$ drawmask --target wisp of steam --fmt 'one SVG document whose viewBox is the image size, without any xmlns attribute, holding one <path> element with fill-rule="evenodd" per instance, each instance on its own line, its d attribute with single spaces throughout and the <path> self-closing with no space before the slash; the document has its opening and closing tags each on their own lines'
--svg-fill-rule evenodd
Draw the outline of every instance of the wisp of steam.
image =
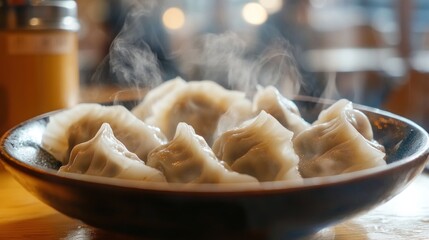
<svg viewBox="0 0 429 240">
<path fill-rule="evenodd" d="M 159 85 L 162 81 L 162 75 L 158 63 L 158 58 L 152 51 L 150 47 L 145 40 L 144 36 L 152 35 L 150 37 L 157 36 L 150 31 L 145 33 L 148 29 L 142 27 L 142 23 L 154 8 L 154 3 L 150 1 L 131 1 L 131 6 L 122 28 L 111 44 L 109 52 L 97 69 L 91 80 L 93 82 L 100 83 L 108 79 L 113 79 L 120 84 L 129 87 L 133 86 L 138 87 L 147 87 L 151 88 Z"/>
<path fill-rule="evenodd" d="M 210 80 L 215 81 L 227 88 L 246 92 L 249 97 L 253 95 L 258 85 L 265 86 L 274 85 L 287 97 L 291 98 L 299 93 L 302 83 L 300 74 L 292 52 L 292 48 L 284 38 L 279 37 L 265 45 L 243 38 L 233 32 L 226 32 L 218 34 L 201 34 L 190 39 L 180 48 L 167 54 L 169 58 L 174 59 L 177 64 L 179 70 L 176 74 L 187 80 Z M 156 1 L 134 1 L 122 29 L 111 44 L 110 51 L 93 76 L 92 81 L 97 82 L 113 78 L 122 85 L 139 87 L 152 88 L 170 79 L 163 79 L 163 71 L 160 66 L 158 57 L 145 39 L 149 39 L 161 41 L 168 35 L 155 35 L 160 32 L 149 31 L 147 26 L 143 27 L 144 19 L 155 12 L 158 6 Z M 188 66 L 186 69 L 180 66 Z"/>
</svg>

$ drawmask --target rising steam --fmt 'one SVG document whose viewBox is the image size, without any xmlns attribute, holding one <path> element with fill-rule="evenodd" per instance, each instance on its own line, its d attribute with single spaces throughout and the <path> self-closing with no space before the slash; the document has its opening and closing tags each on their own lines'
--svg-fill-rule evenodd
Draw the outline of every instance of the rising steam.
<svg viewBox="0 0 429 240">
<path fill-rule="evenodd" d="M 219 34 L 206 34 L 193 37 L 185 44 L 189 45 L 173 53 L 167 53 L 168 57 L 179 59 L 181 70 L 180 75 L 187 80 L 213 80 L 227 88 L 246 92 L 249 96 L 253 95 L 258 85 L 274 85 L 286 96 L 291 98 L 299 92 L 301 84 L 301 77 L 292 53 L 292 48 L 284 38 L 277 38 L 266 45 L 260 44 L 256 46 L 253 42 L 243 38 L 231 31 Z M 159 31 L 149 30 L 157 27 L 164 28 L 160 26 L 144 25 L 145 19 L 150 15 L 155 13 L 158 6 L 155 1 L 133 1 L 123 28 L 111 44 L 110 52 L 93 77 L 93 81 L 99 81 L 106 78 L 113 78 L 122 85 L 152 88 L 169 79 L 164 79 L 163 72 L 165 70 L 161 68 L 158 55 L 153 52 L 153 45 L 161 42 L 169 36 L 159 35 Z"/>
<path fill-rule="evenodd" d="M 197 49 L 190 50 L 194 55 L 184 60 L 193 61 L 192 63 L 198 70 L 199 76 L 203 79 L 207 79 L 215 81 L 224 86 L 231 89 L 244 91 L 249 95 L 253 95 L 257 85 L 267 86 L 272 85 L 277 87 L 287 96 L 291 97 L 295 95 L 299 92 L 301 81 L 301 77 L 289 45 L 285 39 L 277 38 L 271 44 L 256 50 L 254 46 L 249 42 L 239 37 L 236 33 L 230 32 L 220 34 L 208 34 L 200 37 L 192 47 Z"/>
<path fill-rule="evenodd" d="M 129 11 L 127 17 L 121 30 L 111 44 L 109 53 L 100 65 L 92 78 L 92 81 L 99 82 L 107 79 L 112 80 L 124 86 L 147 87 L 151 88 L 160 84 L 163 80 L 159 65 L 157 56 L 153 53 L 151 48 L 145 40 L 149 37 L 155 36 L 150 28 L 144 28 L 142 24 L 151 13 L 155 6 L 153 1 L 130 1 Z"/>
</svg>

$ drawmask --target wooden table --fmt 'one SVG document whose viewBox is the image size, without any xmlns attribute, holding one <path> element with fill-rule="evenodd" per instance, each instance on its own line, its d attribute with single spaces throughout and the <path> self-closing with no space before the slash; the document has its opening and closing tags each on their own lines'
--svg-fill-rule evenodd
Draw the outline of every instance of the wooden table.
<svg viewBox="0 0 429 240">
<path fill-rule="evenodd" d="M 81 239 L 85 240 L 100 239 L 137 239 L 137 238 L 94 228 L 85 224 L 78 220 L 67 217 L 41 202 L 19 185 L 5 170 L 0 169 L 0 239 L 63 239 L 68 240 Z M 429 239 L 429 174 L 423 173 L 400 194 L 388 202 L 374 209 L 367 213 L 333 227 L 323 230 L 316 235 L 307 238 L 313 240 L 334 240 L 389 239 L 409 239 L 418 240 Z"/>
</svg>

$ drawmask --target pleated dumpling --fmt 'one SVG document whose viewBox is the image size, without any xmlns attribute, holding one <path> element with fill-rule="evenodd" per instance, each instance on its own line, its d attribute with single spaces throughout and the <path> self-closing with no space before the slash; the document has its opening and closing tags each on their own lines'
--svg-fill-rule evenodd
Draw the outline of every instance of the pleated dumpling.
<svg viewBox="0 0 429 240">
<path fill-rule="evenodd" d="M 233 103 L 224 114 L 222 114 L 218 122 L 218 125 L 212 139 L 217 139 L 220 135 L 227 131 L 237 127 L 246 121 L 256 116 L 252 109 L 252 102 L 247 99 L 242 99 L 244 100 Z"/>
<path fill-rule="evenodd" d="M 300 172 L 303 177 L 314 177 L 335 175 L 374 167 L 386 164 L 385 159 L 385 154 L 382 146 L 372 139 L 372 129 L 366 116 L 361 112 L 357 110 L 346 100 L 341 100 L 320 113 L 318 120 L 314 122 L 312 126 L 302 132 L 294 138 L 294 144 L 295 150 L 300 158 L 299 168 Z"/>
<path fill-rule="evenodd" d="M 274 86 L 269 86 L 264 88 L 259 88 L 253 100 L 254 107 L 257 112 L 259 112 L 262 110 L 270 114 L 280 122 L 284 127 L 297 134 L 304 130 L 311 125 L 303 119 L 298 108 L 295 103 L 280 94 L 280 93 Z"/>
<path fill-rule="evenodd" d="M 298 157 L 294 151 L 291 139 L 292 139 L 293 133 L 281 125 L 275 118 L 263 111 L 262 110 L 258 116 L 245 122 L 238 127 L 228 131 L 221 135 L 213 144 L 213 150 L 217 157 L 225 162 L 235 171 L 253 176 L 260 181 L 272 181 L 294 179 L 299 179 L 301 178 L 298 172 Z"/>
<path fill-rule="evenodd" d="M 148 155 L 147 165 L 160 170 L 164 175 L 168 182 L 181 183 L 257 183 L 256 179 L 247 175 L 238 173 L 228 170 L 228 167 L 218 160 L 203 138 L 195 133 L 194 129 L 189 125 L 183 122 L 178 124 L 175 136 L 170 142 L 155 149 Z"/>
<path fill-rule="evenodd" d="M 139 158 L 145 161 L 149 152 L 156 147 L 166 142 L 165 137 L 158 128 L 150 126 L 146 124 L 137 118 L 128 110 L 122 106 L 103 106 L 98 104 L 89 103 L 85 104 L 80 104 L 70 109 L 58 113 L 50 117 L 45 131 L 42 138 L 42 147 L 64 164 L 67 164 L 69 155 L 72 148 L 79 143 L 85 142 L 94 137 L 97 132 L 103 123 L 109 123 L 116 137 L 126 146 L 129 151 L 136 153 Z"/>
<path fill-rule="evenodd" d="M 137 155 L 128 151 L 126 147 L 115 137 L 109 124 L 104 123 L 94 137 L 88 141 L 76 145 L 72 150 L 70 156 L 70 161 L 59 169 L 60 172 L 68 172 L 91 175 L 116 178 L 129 179 L 157 182 L 165 182 L 165 178 L 161 172 L 153 168 L 146 166 L 143 161 L 139 159 Z"/>
<path fill-rule="evenodd" d="M 159 101 L 170 94 L 173 94 L 174 91 L 180 91 L 181 88 L 185 87 L 187 83 L 182 78 L 178 77 L 177 78 L 167 81 L 159 86 L 149 91 L 144 98 L 142 102 L 140 102 L 137 106 L 133 108 L 131 112 L 140 119 L 143 120 L 145 119 L 157 111 L 155 103 Z"/>
<path fill-rule="evenodd" d="M 197 134 L 201 136 L 211 145 L 214 133 L 216 129 L 220 116 L 226 112 L 233 103 L 245 99 L 245 94 L 242 92 L 227 90 L 215 82 L 209 81 L 195 81 L 193 82 L 187 82 L 184 87 L 183 84 L 165 93 L 164 97 L 160 97 L 158 101 L 153 101 L 151 115 L 148 116 L 144 115 L 142 120 L 151 125 L 158 126 L 170 141 L 174 137 L 176 128 L 179 122 L 184 122 L 192 126 L 195 130 Z M 169 88 L 165 87 L 166 82 L 151 91 L 158 91 L 157 88 Z M 145 106 L 150 104 L 141 103 Z"/>
<path fill-rule="evenodd" d="M 340 99 L 328 108 L 320 112 L 317 120 L 312 124 L 315 125 L 320 124 L 326 122 L 328 122 L 336 118 L 341 114 L 344 113 L 348 119 L 349 122 L 355 127 L 358 132 L 364 136 L 367 140 L 373 140 L 373 133 L 371 125 L 369 120 L 364 113 L 354 108 L 352 102 L 346 99 Z"/>
</svg>

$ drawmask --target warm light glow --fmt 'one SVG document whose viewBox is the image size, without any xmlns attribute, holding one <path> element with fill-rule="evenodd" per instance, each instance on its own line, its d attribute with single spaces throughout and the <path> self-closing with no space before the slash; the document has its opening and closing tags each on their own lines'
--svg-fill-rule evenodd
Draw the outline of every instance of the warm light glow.
<svg viewBox="0 0 429 240">
<path fill-rule="evenodd" d="M 260 4 L 256 3 L 248 3 L 243 7 L 242 11 L 242 15 L 245 21 L 251 24 L 255 25 L 259 25 L 263 23 L 267 20 L 267 12 Z"/>
<path fill-rule="evenodd" d="M 276 12 L 280 10 L 281 9 L 283 5 L 283 1 L 281 0 L 259 0 L 259 3 L 265 8 L 267 12 L 271 14 Z"/>
<path fill-rule="evenodd" d="M 41 22 L 39 18 L 31 18 L 29 21 L 29 25 L 33 26 L 37 26 L 40 25 Z"/>
<path fill-rule="evenodd" d="M 164 13 L 162 19 L 164 24 L 166 28 L 173 30 L 175 30 L 179 29 L 183 27 L 185 23 L 185 17 L 184 13 L 181 9 L 176 7 L 174 7 L 167 9 Z"/>
</svg>

